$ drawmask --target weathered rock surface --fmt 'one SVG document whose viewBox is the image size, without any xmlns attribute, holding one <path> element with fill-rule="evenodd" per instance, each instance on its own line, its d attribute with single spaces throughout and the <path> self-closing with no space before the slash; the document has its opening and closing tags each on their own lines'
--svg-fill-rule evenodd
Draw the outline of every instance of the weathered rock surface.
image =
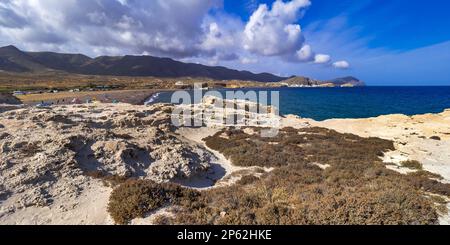
<svg viewBox="0 0 450 245">
<path fill-rule="evenodd" d="M 159 182 L 165 182 L 180 178 L 190 179 L 209 170 L 211 154 L 204 148 L 186 141 L 175 133 L 170 123 L 170 105 L 134 106 L 123 104 L 114 105 L 108 104 L 84 105 L 61 106 L 44 109 L 29 108 L 0 113 L 0 203 L 8 201 L 8 205 L 2 205 L 1 216 L 19 209 L 51 205 L 55 198 L 77 198 L 89 184 L 93 172 L 106 176 L 117 176 L 149 179 Z"/>
</svg>

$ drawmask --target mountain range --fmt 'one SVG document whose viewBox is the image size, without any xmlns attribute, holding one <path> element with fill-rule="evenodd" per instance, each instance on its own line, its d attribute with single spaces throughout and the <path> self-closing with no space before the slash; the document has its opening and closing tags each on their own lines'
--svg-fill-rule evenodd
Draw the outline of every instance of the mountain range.
<svg viewBox="0 0 450 245">
<path fill-rule="evenodd" d="M 20 50 L 14 46 L 0 47 L 0 71 L 23 73 L 25 72 L 32 73 L 55 71 L 60 71 L 77 74 L 90 75 L 133 76 L 145 76 L 171 78 L 186 77 L 199 77 L 208 78 L 216 80 L 238 80 L 264 82 L 277 82 L 286 81 L 290 83 L 308 85 L 314 84 L 335 83 L 339 86 L 351 82 L 358 86 L 362 83 L 358 79 L 351 77 L 341 78 L 330 81 L 319 81 L 303 77 L 282 77 L 267 73 L 261 73 L 257 74 L 247 71 L 239 71 L 220 66 L 209 66 L 191 63 L 185 63 L 168 58 L 162 58 L 150 56 L 101 56 L 94 59 L 82 54 L 69 54 L 50 52 L 27 52 Z"/>
<path fill-rule="evenodd" d="M 93 75 L 132 76 L 175 77 L 203 77 L 218 80 L 249 80 L 261 82 L 278 82 L 287 78 L 267 73 L 256 74 L 248 71 L 240 71 L 218 66 L 207 66 L 199 64 L 187 63 L 180 62 L 169 58 L 163 58 L 148 56 L 101 56 L 94 59 L 82 54 L 66 54 L 50 52 L 28 52 L 22 51 L 13 46 L 0 47 L 0 70 L 11 72 L 43 72 L 55 70 L 78 74 Z"/>
</svg>

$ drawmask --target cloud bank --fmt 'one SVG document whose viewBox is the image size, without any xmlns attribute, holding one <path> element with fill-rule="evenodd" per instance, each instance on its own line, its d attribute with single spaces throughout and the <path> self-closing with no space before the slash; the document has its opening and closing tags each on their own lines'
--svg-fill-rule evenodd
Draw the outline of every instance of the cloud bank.
<svg viewBox="0 0 450 245">
<path fill-rule="evenodd" d="M 61 52 L 69 52 L 86 53 L 92 56 L 103 55 L 145 54 L 183 59 L 201 59 L 211 64 L 216 64 L 228 61 L 235 61 L 244 64 L 256 64 L 262 57 L 276 57 L 284 62 L 320 64 L 330 64 L 331 55 L 314 53 L 313 44 L 307 44 L 301 27 L 298 23 L 306 10 L 312 3 L 308 0 L 275 1 L 271 6 L 265 4 L 255 5 L 252 9 L 256 7 L 247 23 L 239 17 L 224 12 L 222 0 L 181 0 L 159 1 L 123 0 L 27 0 L 1 0 L 0 5 L 0 45 L 13 44 L 27 50 L 49 50 Z M 350 67 L 347 61 L 339 61 L 331 64 L 335 68 L 346 69 Z"/>
</svg>

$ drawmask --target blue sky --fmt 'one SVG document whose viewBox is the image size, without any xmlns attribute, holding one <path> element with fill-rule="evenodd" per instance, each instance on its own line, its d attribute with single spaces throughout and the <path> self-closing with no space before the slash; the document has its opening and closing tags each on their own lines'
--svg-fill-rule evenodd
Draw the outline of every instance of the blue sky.
<svg viewBox="0 0 450 245">
<path fill-rule="evenodd" d="M 323 79 L 333 75 L 350 74 L 358 76 L 373 85 L 450 85 L 450 32 L 450 1 L 435 0 L 429 1 L 409 0 L 311 0 L 312 4 L 305 12 L 304 16 L 297 22 L 306 30 L 319 22 L 324 24 L 340 18 L 342 26 L 334 28 L 324 28 L 314 35 L 320 36 L 322 31 L 344 39 L 349 43 L 361 41 L 361 48 L 365 54 L 364 58 L 349 54 L 354 67 L 346 71 L 330 71 L 326 69 L 307 68 L 301 67 L 301 73 Z M 244 20 L 248 19 L 255 7 L 262 3 L 270 5 L 275 1 L 269 0 L 251 1 L 225 1 L 224 6 L 225 10 L 235 14 Z M 338 53 L 339 47 L 331 42 L 330 47 Z M 305 34 L 307 41 L 309 35 Z"/>
<path fill-rule="evenodd" d="M 326 20 L 342 15 L 348 16 L 349 21 L 348 26 L 357 26 L 361 28 L 360 35 L 373 38 L 368 44 L 368 48 L 386 47 L 399 50 L 407 50 L 439 43 L 450 40 L 450 16 L 449 18 L 450 1 L 438 0 L 431 0 L 425 5 L 423 1 L 415 0 L 312 0 L 312 4 L 306 12 L 304 16 L 299 22 L 302 26 L 306 26 L 320 20 Z M 271 0 L 256 0 L 238 1 L 230 0 L 224 2 L 224 9 L 229 12 L 240 16 L 243 20 L 247 20 L 258 5 L 263 3 L 270 5 L 275 1 Z"/>
<path fill-rule="evenodd" d="M 440 0 L 420 1 L 416 0 L 206 0 L 141 1 L 137 0 L 74 0 L 70 1 L 50 0 L 31 1 L 1 0 L 0 5 L 0 46 L 14 44 L 23 50 L 83 53 L 93 57 L 101 55 L 123 55 L 128 54 L 170 57 L 181 61 L 223 66 L 256 72 L 270 72 L 282 76 L 301 75 L 319 79 L 329 79 L 342 76 L 353 75 L 365 81 L 370 85 L 450 85 L 450 1 Z"/>
</svg>

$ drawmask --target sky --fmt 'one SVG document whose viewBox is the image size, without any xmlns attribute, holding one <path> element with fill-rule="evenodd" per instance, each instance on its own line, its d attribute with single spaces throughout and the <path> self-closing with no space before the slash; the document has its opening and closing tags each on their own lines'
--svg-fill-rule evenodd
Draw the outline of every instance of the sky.
<svg viewBox="0 0 450 245">
<path fill-rule="evenodd" d="M 421 1 L 417 0 L 198 0 L 155 0 L 151 1 L 127 0 L 1 0 L 0 5 L 0 46 L 14 45 L 23 50 L 81 53 L 94 57 L 104 55 L 149 55 L 174 58 L 180 61 L 222 66 L 255 72 L 268 72 L 283 76 L 300 75 L 320 79 L 328 79 L 350 75 L 360 78 L 370 85 L 450 85 L 450 1 L 438 0 Z"/>
</svg>

